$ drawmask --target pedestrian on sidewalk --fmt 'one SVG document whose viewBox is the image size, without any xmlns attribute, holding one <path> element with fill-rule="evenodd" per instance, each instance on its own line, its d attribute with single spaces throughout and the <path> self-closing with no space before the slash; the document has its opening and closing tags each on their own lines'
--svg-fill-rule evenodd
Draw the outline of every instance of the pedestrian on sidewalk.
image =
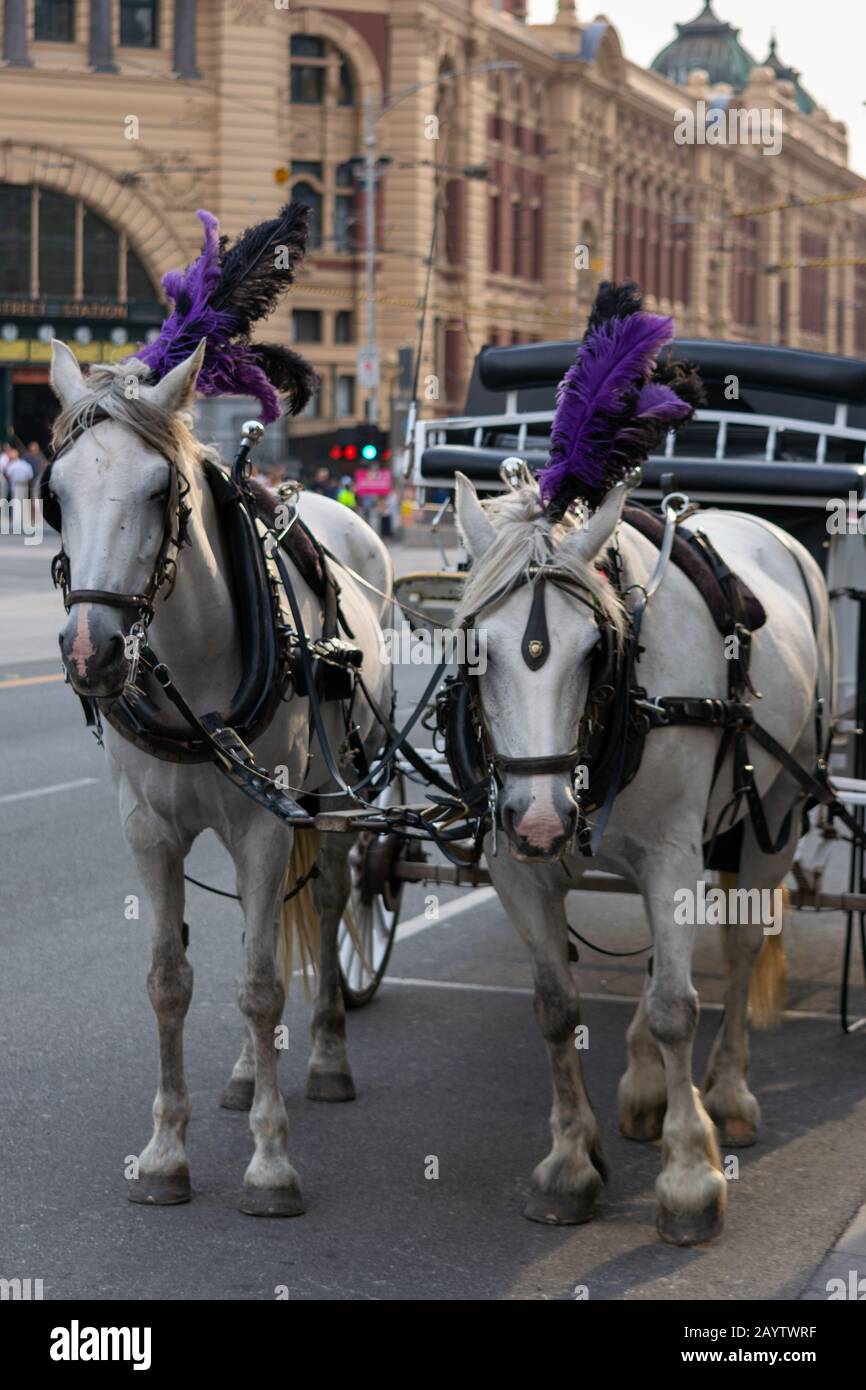
<svg viewBox="0 0 866 1390">
<path fill-rule="evenodd" d="M 13 447 L 10 451 L 11 456 L 6 469 L 6 474 L 10 487 L 12 499 L 24 501 L 28 498 L 33 477 L 33 468 L 28 460 L 20 456 L 18 450 Z"/>
</svg>

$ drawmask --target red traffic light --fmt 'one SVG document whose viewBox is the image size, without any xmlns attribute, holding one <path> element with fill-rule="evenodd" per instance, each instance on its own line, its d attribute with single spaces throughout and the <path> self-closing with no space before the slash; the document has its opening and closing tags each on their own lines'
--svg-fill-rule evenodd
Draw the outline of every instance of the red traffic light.
<svg viewBox="0 0 866 1390">
<path fill-rule="evenodd" d="M 343 449 L 338 445 L 333 445 L 329 451 L 329 457 L 333 460 L 340 460 L 343 456 Z"/>
<path fill-rule="evenodd" d="M 358 455 L 358 450 L 356 445 L 352 444 L 347 444 L 343 452 L 344 459 L 351 461 L 356 459 Z"/>
</svg>

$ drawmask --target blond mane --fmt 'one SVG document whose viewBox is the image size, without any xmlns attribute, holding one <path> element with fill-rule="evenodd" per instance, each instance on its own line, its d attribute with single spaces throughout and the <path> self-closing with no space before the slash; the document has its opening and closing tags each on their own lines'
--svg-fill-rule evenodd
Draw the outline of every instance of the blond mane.
<svg viewBox="0 0 866 1390">
<path fill-rule="evenodd" d="M 217 450 L 198 441 L 192 431 L 192 416 L 185 412 L 168 412 L 142 391 L 130 386 L 134 383 L 145 384 L 151 372 L 146 364 L 134 358 L 119 364 L 104 364 L 91 368 L 86 379 L 88 393 L 60 411 L 52 427 L 52 446 L 57 454 L 105 417 L 134 431 L 146 444 L 174 462 L 197 461 L 204 457 L 220 459 Z"/>
<path fill-rule="evenodd" d="M 627 629 L 627 613 L 617 593 L 593 565 L 575 555 L 573 547 L 563 547 L 563 542 L 580 530 L 586 519 L 567 512 L 560 521 L 552 521 L 543 508 L 537 487 L 528 485 L 485 501 L 482 506 L 498 534 L 486 553 L 472 565 L 455 616 L 456 623 L 468 621 L 495 597 L 516 587 L 525 578 L 531 565 L 554 561 L 593 595 L 622 643 Z"/>
</svg>

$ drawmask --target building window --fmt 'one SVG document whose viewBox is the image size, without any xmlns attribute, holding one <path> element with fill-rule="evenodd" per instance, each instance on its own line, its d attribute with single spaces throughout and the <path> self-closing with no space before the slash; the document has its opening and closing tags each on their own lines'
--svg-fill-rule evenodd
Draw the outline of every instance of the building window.
<svg viewBox="0 0 866 1390">
<path fill-rule="evenodd" d="M 352 416 L 355 412 L 355 377 L 351 375 L 339 375 L 336 379 L 334 414 L 337 418 Z"/>
<path fill-rule="evenodd" d="M 354 340 L 354 332 L 353 315 L 350 310 L 340 310 L 335 313 L 334 326 L 334 344 L 351 344 Z"/>
<path fill-rule="evenodd" d="M 97 214 L 89 209 L 85 209 L 83 233 L 83 295 L 89 299 L 116 299 L 119 294 L 118 274 L 119 270 L 119 238 L 117 232 Z"/>
<path fill-rule="evenodd" d="M 334 243 L 336 251 L 349 251 L 358 243 L 355 234 L 355 186 L 353 161 L 349 160 L 339 165 L 336 170 L 335 181 L 336 187 L 334 199 L 333 224 Z"/>
<path fill-rule="evenodd" d="M 494 273 L 499 272 L 501 268 L 501 202 L 498 194 L 494 194 L 489 197 L 488 208 L 488 266 L 490 271 Z"/>
<path fill-rule="evenodd" d="M 531 211 L 532 238 L 531 253 L 532 264 L 531 275 L 533 280 L 540 282 L 543 278 L 543 242 L 542 211 L 540 207 L 533 207 Z"/>
<path fill-rule="evenodd" d="M 739 234 L 734 246 L 733 310 L 735 321 L 742 325 L 752 327 L 757 324 L 758 223 L 753 219 L 746 219 L 741 222 Z"/>
<path fill-rule="evenodd" d="M 128 302 L 133 303 L 153 300 L 154 292 L 147 272 L 139 258 L 131 248 L 127 247 L 126 254 L 126 297 Z"/>
<path fill-rule="evenodd" d="M 120 302 L 121 272 L 125 268 L 126 299 L 155 306 L 160 296 L 143 264 L 124 236 L 80 200 L 37 186 L 0 185 L 0 293 L 69 300 L 96 299 Z M 34 226 L 38 227 L 38 239 L 35 245 L 31 233 Z"/>
<path fill-rule="evenodd" d="M 511 207 L 511 275 L 518 278 L 521 274 L 522 230 L 521 203 L 514 201 Z"/>
<path fill-rule="evenodd" d="M 317 343 L 322 341 L 322 315 L 319 309 L 294 309 L 292 315 L 293 342 L 298 343 Z"/>
<path fill-rule="evenodd" d="M 158 0 L 121 0 L 120 13 L 120 46 L 154 48 L 159 47 L 158 26 Z"/>
<path fill-rule="evenodd" d="M 319 418 L 321 414 L 321 404 L 318 392 L 314 392 L 310 397 L 302 411 L 299 414 L 299 418 L 308 418 L 310 419 Z"/>
<path fill-rule="evenodd" d="M 39 214 L 38 279 L 40 295 L 63 297 L 73 292 L 75 283 L 76 248 L 76 206 L 74 201 L 63 195 L 42 190 L 39 196 Z"/>
<path fill-rule="evenodd" d="M 859 354 L 866 354 L 866 266 L 856 266 L 854 270 L 854 301 L 853 308 L 854 330 L 854 351 Z M 866 254 L 861 250 L 860 255 Z"/>
<path fill-rule="evenodd" d="M 340 64 L 338 90 L 338 105 L 351 107 L 355 105 L 354 83 L 348 64 L 344 58 Z"/>
<path fill-rule="evenodd" d="M 803 265 L 800 278 L 800 327 L 804 331 L 824 334 L 826 331 L 827 283 L 827 270 L 823 265 Z M 813 233 L 803 233 L 800 242 L 801 255 L 804 261 L 817 261 L 826 260 L 828 253 L 827 238 Z"/>
<path fill-rule="evenodd" d="M 322 244 L 322 194 L 310 184 L 302 180 L 292 186 L 292 198 L 307 205 L 310 209 L 308 245 L 310 249 L 320 248 Z"/>
<path fill-rule="evenodd" d="M 355 83 L 348 61 L 336 46 L 328 41 L 310 35 L 293 35 L 290 41 L 290 91 L 292 104 L 321 105 L 326 103 L 344 107 L 355 106 Z"/>
<path fill-rule="evenodd" d="M 74 0 L 36 0 L 34 22 L 34 39 L 38 41 L 63 42 L 75 42 L 75 9 Z"/>
<path fill-rule="evenodd" d="M 0 185 L 0 294 L 31 296 L 30 256 L 31 250 L 31 214 L 32 192 L 30 187 Z"/>
</svg>

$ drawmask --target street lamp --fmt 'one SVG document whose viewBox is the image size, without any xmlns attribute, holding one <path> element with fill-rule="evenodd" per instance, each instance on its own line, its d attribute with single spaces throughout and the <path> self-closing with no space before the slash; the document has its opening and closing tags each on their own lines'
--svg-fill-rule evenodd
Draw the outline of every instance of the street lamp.
<svg viewBox="0 0 866 1390">
<path fill-rule="evenodd" d="M 519 69 L 520 65 L 516 62 L 504 60 L 495 61 L 462 70 L 441 73 L 435 78 L 412 84 L 390 97 L 376 110 L 371 96 L 365 101 L 365 124 L 363 170 L 365 198 L 365 271 L 367 310 L 366 366 L 365 381 L 369 391 L 366 403 L 367 422 L 375 425 L 377 414 L 377 392 L 379 381 L 379 362 L 375 292 L 375 267 L 376 247 L 375 224 L 375 191 L 376 181 L 391 160 L 376 157 L 376 126 L 379 120 L 402 102 L 425 88 L 458 78 L 487 72 Z"/>
</svg>

